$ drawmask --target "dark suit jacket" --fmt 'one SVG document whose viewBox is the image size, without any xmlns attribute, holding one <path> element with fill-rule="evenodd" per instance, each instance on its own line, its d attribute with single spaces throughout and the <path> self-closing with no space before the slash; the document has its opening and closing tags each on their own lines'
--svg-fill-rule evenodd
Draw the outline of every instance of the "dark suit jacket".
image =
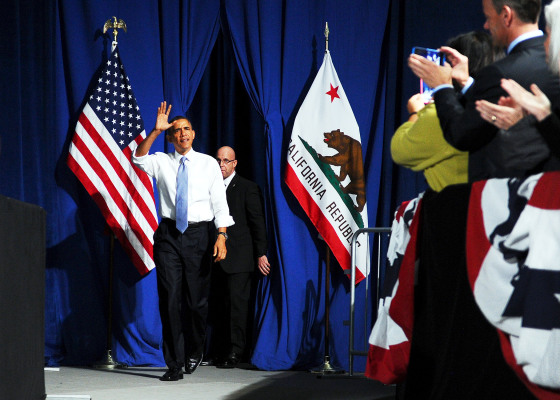
<svg viewBox="0 0 560 400">
<path fill-rule="evenodd" d="M 560 158 L 560 110 L 559 106 L 560 102 L 556 102 L 557 106 L 554 108 L 552 113 L 547 117 L 537 124 L 538 129 L 541 134 L 544 138 L 548 145 L 550 149 L 556 156 Z"/>
<path fill-rule="evenodd" d="M 498 130 L 495 126 L 482 119 L 475 107 L 475 100 L 484 99 L 497 104 L 500 97 L 508 95 L 500 86 L 502 77 L 513 79 L 526 89 L 533 83 L 537 84 L 542 91 L 551 99 L 556 99 L 560 91 L 560 83 L 558 77 L 549 71 L 546 61 L 543 36 L 523 41 L 515 46 L 506 57 L 482 69 L 475 78 L 475 82 L 462 99 L 458 98 L 453 89 L 443 89 L 436 92 L 434 98 L 438 115 L 445 139 L 452 145 L 458 149 L 469 152 L 469 181 L 473 181 L 495 177 L 508 176 L 508 171 L 496 171 L 493 158 L 495 150 L 491 144 Z"/>
<path fill-rule="evenodd" d="M 257 184 L 240 176 L 237 172 L 229 185 L 226 192 L 230 214 L 236 223 L 227 229 L 228 239 L 226 243 L 227 257 L 219 263 L 226 273 L 253 272 L 256 264 L 255 259 L 267 253 L 267 245 L 266 230 L 261 189 Z"/>
</svg>

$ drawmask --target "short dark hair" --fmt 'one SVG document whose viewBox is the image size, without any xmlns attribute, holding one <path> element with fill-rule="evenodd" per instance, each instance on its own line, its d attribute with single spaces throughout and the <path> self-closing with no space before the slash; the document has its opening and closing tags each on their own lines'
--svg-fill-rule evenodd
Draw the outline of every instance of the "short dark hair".
<svg viewBox="0 0 560 400">
<path fill-rule="evenodd" d="M 184 119 L 184 120 L 188 121 L 191 126 L 191 129 L 195 130 L 194 129 L 191 120 L 185 116 L 180 115 L 172 118 L 172 119 L 168 122 L 172 124 L 174 122 L 178 120 Z M 173 132 L 171 128 L 168 128 L 166 131 L 166 135 L 173 135 L 174 132 Z"/>
<path fill-rule="evenodd" d="M 503 6 L 508 6 L 514 10 L 520 20 L 527 23 L 537 23 L 541 12 L 541 0 L 492 0 L 493 5 L 495 9 L 498 13 L 502 10 Z"/>
</svg>

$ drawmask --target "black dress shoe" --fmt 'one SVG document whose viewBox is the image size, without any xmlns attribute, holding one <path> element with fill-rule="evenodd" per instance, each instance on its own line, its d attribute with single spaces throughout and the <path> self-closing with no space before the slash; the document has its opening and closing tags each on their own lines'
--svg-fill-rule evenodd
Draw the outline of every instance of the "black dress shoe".
<svg viewBox="0 0 560 400">
<path fill-rule="evenodd" d="M 217 368 L 233 368 L 237 366 L 239 364 L 240 360 L 240 355 L 234 352 L 231 352 L 226 359 L 222 362 L 216 365 Z"/>
<path fill-rule="evenodd" d="M 181 379 L 183 379 L 183 373 L 182 368 L 171 368 L 160 378 L 160 381 L 177 381 Z"/>
<path fill-rule="evenodd" d="M 201 363 L 203 358 L 203 355 L 198 356 L 200 357 L 194 358 L 189 358 L 185 366 L 185 372 L 188 374 L 192 374 L 197 368 Z"/>
</svg>

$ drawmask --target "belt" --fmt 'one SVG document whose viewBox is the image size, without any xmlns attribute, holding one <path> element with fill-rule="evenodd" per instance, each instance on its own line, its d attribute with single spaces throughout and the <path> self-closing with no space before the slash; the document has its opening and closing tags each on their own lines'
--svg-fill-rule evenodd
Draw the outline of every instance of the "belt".
<svg viewBox="0 0 560 400">
<path fill-rule="evenodd" d="M 188 223 L 188 227 L 195 227 L 203 224 L 207 224 L 211 221 L 207 221 L 193 222 L 189 221 Z"/>
<path fill-rule="evenodd" d="M 210 223 L 212 221 L 198 221 L 200 222 L 189 221 L 188 223 L 188 227 L 196 227 L 201 225 Z M 164 222 L 175 225 L 176 223 L 176 221 L 172 219 L 168 218 L 162 218 L 162 222 Z"/>
</svg>

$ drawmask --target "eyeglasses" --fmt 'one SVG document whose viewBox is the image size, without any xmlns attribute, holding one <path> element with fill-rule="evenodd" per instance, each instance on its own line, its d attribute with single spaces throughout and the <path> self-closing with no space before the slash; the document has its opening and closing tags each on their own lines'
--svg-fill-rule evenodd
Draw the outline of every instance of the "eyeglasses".
<svg viewBox="0 0 560 400">
<path fill-rule="evenodd" d="M 216 161 L 217 161 L 219 165 L 226 164 L 224 165 L 228 165 L 232 162 L 237 160 L 222 159 L 224 160 L 217 158 L 216 157 Z"/>
</svg>

